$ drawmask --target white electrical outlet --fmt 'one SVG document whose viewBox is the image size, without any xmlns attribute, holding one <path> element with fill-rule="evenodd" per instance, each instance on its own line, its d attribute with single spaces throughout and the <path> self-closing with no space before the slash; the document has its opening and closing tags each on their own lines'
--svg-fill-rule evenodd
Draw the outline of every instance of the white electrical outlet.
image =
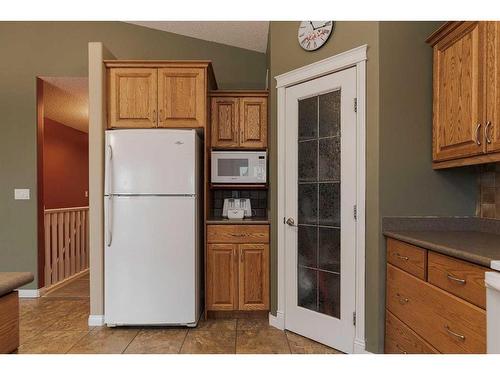
<svg viewBox="0 0 500 375">
<path fill-rule="evenodd" d="M 14 189 L 14 199 L 17 200 L 29 200 L 30 198 L 30 189 Z"/>
</svg>

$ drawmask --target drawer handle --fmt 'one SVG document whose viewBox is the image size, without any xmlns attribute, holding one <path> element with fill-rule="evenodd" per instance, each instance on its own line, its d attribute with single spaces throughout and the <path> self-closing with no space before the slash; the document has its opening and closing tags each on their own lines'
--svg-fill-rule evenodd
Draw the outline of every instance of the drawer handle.
<svg viewBox="0 0 500 375">
<path fill-rule="evenodd" d="M 460 284 L 464 285 L 466 284 L 466 280 L 464 279 L 457 278 L 449 274 L 447 274 L 447 278 L 450 280 L 454 281 Z"/>
<path fill-rule="evenodd" d="M 396 294 L 399 299 L 399 303 L 401 304 L 405 304 L 409 302 L 409 299 L 405 297 L 403 297 L 398 293 Z"/>
<path fill-rule="evenodd" d="M 444 328 L 446 329 L 447 333 L 457 338 L 461 341 L 465 341 L 466 337 L 465 336 L 454 332 L 450 329 L 448 325 L 445 325 Z"/>
<path fill-rule="evenodd" d="M 231 234 L 233 237 L 245 237 L 245 234 L 233 234 L 235 233 Z"/>
<path fill-rule="evenodd" d="M 409 260 L 409 257 L 400 255 L 399 253 L 393 253 L 393 255 L 394 255 L 400 259 L 407 261 Z"/>
</svg>

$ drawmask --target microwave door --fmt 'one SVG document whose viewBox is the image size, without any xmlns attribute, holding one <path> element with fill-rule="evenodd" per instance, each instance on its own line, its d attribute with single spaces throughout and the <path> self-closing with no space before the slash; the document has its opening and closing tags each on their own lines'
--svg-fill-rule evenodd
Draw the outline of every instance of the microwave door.
<svg viewBox="0 0 500 375">
<path fill-rule="evenodd" d="M 246 152 L 242 151 L 234 152 L 221 152 L 212 152 L 212 183 L 266 183 L 266 158 L 265 153 L 259 152 Z"/>
</svg>

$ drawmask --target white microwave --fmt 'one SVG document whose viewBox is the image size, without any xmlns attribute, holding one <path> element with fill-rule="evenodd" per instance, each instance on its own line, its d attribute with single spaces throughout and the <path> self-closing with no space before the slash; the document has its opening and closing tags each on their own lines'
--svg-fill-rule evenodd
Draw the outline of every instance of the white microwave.
<svg viewBox="0 0 500 375">
<path fill-rule="evenodd" d="M 264 151 L 213 151 L 211 154 L 211 183 L 259 183 L 267 183 L 267 153 Z"/>
</svg>

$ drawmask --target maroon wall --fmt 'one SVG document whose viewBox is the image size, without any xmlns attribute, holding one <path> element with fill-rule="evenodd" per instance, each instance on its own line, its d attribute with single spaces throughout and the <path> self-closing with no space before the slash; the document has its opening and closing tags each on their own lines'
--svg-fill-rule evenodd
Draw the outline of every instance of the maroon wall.
<svg viewBox="0 0 500 375">
<path fill-rule="evenodd" d="M 85 197 L 85 191 L 88 191 L 88 134 L 77 130 L 44 117 L 44 145 L 43 149 L 44 193 L 44 203 L 46 209 L 72 207 L 88 206 L 88 197 Z"/>
</svg>

